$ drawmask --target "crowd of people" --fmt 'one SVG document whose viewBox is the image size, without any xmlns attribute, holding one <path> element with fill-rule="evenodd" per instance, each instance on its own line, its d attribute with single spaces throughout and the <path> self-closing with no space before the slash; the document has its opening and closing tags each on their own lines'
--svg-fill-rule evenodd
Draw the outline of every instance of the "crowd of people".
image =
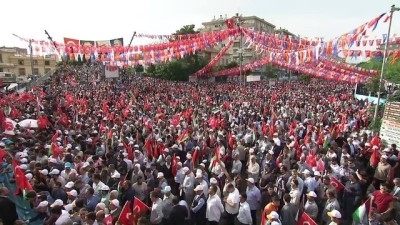
<svg viewBox="0 0 400 225">
<path fill-rule="evenodd" d="M 357 210 L 362 204 L 367 205 L 368 224 L 395 224 L 399 221 L 400 180 L 396 144 L 381 142 L 376 133 L 367 129 L 371 120 L 370 103 L 353 99 L 353 85 L 323 80 L 276 82 L 272 87 L 264 82 L 248 83 L 244 86 L 237 83 L 209 83 L 205 84 L 160 80 L 144 77 L 123 75 L 116 79 L 105 79 L 101 65 L 86 65 L 81 67 L 61 66 L 45 85 L 39 85 L 26 92 L 1 94 L 2 131 L 0 144 L 2 163 L 0 198 L 0 218 L 4 224 L 45 224 L 49 225 L 84 224 L 124 224 L 127 217 L 139 224 L 187 225 L 191 224 L 290 225 L 302 221 L 315 221 L 318 225 L 353 224 Z M 20 126 L 17 122 L 28 119 L 37 120 L 38 127 Z M 136 201 L 145 204 L 147 213 L 137 215 Z M 7 119 L 17 123 L 12 129 L 5 127 Z M 21 202 L 29 203 L 23 209 Z M 31 209 L 29 216 L 23 213 Z"/>
</svg>

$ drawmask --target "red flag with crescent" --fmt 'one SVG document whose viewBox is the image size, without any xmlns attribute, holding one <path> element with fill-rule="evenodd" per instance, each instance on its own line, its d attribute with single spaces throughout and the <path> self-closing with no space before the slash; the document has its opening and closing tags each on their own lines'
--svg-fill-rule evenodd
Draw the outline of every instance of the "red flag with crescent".
<svg viewBox="0 0 400 225">
<path fill-rule="evenodd" d="M 330 182 L 332 186 L 336 189 L 337 192 L 340 192 L 344 187 L 344 185 L 334 177 L 332 175 L 330 178 Z"/>
<path fill-rule="evenodd" d="M 135 224 L 136 225 L 139 218 L 147 212 L 148 209 L 149 211 L 149 207 L 137 198 L 135 196 L 134 201 L 134 205 L 132 218 L 133 220 L 133 224 Z"/>
<path fill-rule="evenodd" d="M 297 225 L 317 225 L 317 224 L 307 213 L 303 212 L 297 223 Z"/>
</svg>

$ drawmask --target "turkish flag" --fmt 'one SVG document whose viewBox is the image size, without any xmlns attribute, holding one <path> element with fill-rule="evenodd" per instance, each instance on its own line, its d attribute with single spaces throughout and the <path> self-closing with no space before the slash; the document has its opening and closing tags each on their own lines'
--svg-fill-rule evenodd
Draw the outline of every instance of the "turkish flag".
<svg viewBox="0 0 400 225">
<path fill-rule="evenodd" d="M 129 160 L 133 160 L 134 158 L 134 157 L 131 146 L 126 144 L 125 141 L 123 144 L 126 150 L 128 155 L 127 156 Z"/>
<path fill-rule="evenodd" d="M 38 118 L 37 117 L 38 129 L 40 129 L 41 130 L 46 128 L 49 123 L 48 119 L 46 118 L 48 117 L 42 116 Z"/>
<path fill-rule="evenodd" d="M 106 225 L 113 225 L 113 219 L 111 214 L 108 215 L 108 216 L 103 219 L 103 224 Z"/>
<path fill-rule="evenodd" d="M 318 224 L 314 221 L 313 220 L 309 215 L 304 212 L 303 212 L 297 223 L 297 225 L 316 225 Z"/>
<path fill-rule="evenodd" d="M 52 144 L 53 143 L 56 142 L 58 137 L 59 137 L 59 134 L 57 130 L 56 132 L 51 139 Z"/>
<path fill-rule="evenodd" d="M 232 29 L 234 25 L 234 23 L 233 19 L 229 19 L 225 21 L 228 28 L 228 29 Z"/>
<path fill-rule="evenodd" d="M 149 208 L 149 207 L 137 198 L 135 196 L 134 201 L 133 216 L 133 224 L 136 225 L 138 220 L 142 215 L 146 213 Z"/>
<path fill-rule="evenodd" d="M 131 212 L 130 207 L 130 201 L 127 201 L 123 207 L 118 219 L 118 223 L 122 224 L 123 225 L 129 225 L 133 224 L 133 219 L 134 217 Z"/>
<path fill-rule="evenodd" d="M 29 191 L 33 190 L 28 180 L 22 171 L 17 165 L 17 164 L 13 159 L 12 164 L 12 165 L 14 169 L 14 173 L 15 181 L 17 188 L 14 192 L 15 196 L 16 195 L 20 193 L 20 191 L 29 190 Z"/>
<path fill-rule="evenodd" d="M 57 145 L 53 142 L 51 145 L 51 153 L 53 157 L 53 158 L 57 158 L 59 155 L 61 151 L 61 150 L 58 145 Z"/>
<path fill-rule="evenodd" d="M 175 153 L 172 158 L 172 173 L 174 176 L 175 177 L 177 173 L 177 161 Z"/>
<path fill-rule="evenodd" d="M 330 182 L 333 187 L 335 187 L 336 191 L 339 192 L 344 188 L 344 185 L 334 177 L 332 175 L 330 178 Z"/>
</svg>

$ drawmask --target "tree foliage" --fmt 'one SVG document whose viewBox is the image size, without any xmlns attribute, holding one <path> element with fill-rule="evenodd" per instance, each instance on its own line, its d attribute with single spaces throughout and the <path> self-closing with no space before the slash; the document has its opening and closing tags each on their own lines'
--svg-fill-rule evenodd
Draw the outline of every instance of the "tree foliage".
<svg viewBox="0 0 400 225">
<path fill-rule="evenodd" d="M 174 33 L 176 34 L 174 35 L 192 34 L 199 33 L 198 31 L 195 31 L 195 25 L 193 24 L 190 25 L 185 25 Z"/>
<path fill-rule="evenodd" d="M 194 54 L 180 59 L 165 63 L 161 63 L 156 65 L 151 65 L 146 69 L 148 76 L 164 79 L 180 81 L 189 81 L 189 76 L 193 74 L 197 71 L 204 67 L 208 63 L 196 53 Z M 195 31 L 195 25 L 186 25 L 181 28 L 175 32 L 176 35 L 191 34 L 198 33 L 198 31 Z"/>
<path fill-rule="evenodd" d="M 279 72 L 279 68 L 276 67 L 271 64 L 267 64 L 265 67 L 266 75 L 269 78 L 277 78 L 278 72 Z"/>
<path fill-rule="evenodd" d="M 376 94 L 378 93 L 379 87 L 379 82 L 380 78 L 377 76 L 372 77 L 368 78 L 365 84 L 365 87 L 368 91 L 369 92 Z M 382 88 L 382 86 L 380 87 Z M 380 89 L 382 90 L 384 89 Z"/>
<path fill-rule="evenodd" d="M 389 56 L 387 61 L 384 75 L 384 79 L 388 81 L 393 83 L 400 84 L 400 63 L 396 59 L 395 62 L 392 62 L 392 56 Z M 375 59 L 371 59 L 370 61 L 358 64 L 358 66 L 363 67 L 361 68 L 376 70 L 381 71 L 382 67 L 382 60 Z"/>
<path fill-rule="evenodd" d="M 299 80 L 305 82 L 309 83 L 311 79 L 311 77 L 307 75 L 302 74 L 299 76 Z"/>
</svg>

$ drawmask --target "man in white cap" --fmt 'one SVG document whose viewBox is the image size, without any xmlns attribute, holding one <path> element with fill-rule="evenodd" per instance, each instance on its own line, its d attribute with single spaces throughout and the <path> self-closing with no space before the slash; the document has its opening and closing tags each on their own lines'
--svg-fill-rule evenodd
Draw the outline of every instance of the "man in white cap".
<svg viewBox="0 0 400 225">
<path fill-rule="evenodd" d="M 101 186 L 101 191 L 99 191 L 99 197 L 101 198 L 100 202 L 105 204 L 106 207 L 110 206 L 109 205 L 110 192 L 109 194 L 110 189 L 109 186 L 105 185 L 102 188 Z"/>
<path fill-rule="evenodd" d="M 374 182 L 373 183 L 376 190 L 379 190 L 379 187 L 381 183 L 383 183 L 387 182 L 389 177 L 389 173 L 391 168 L 390 164 L 387 162 L 387 158 L 386 154 L 382 154 L 381 157 L 380 161 L 378 164 L 374 174 Z"/>
<path fill-rule="evenodd" d="M 64 187 L 66 183 L 65 179 L 64 178 L 60 176 L 60 171 L 58 169 L 54 169 L 49 173 L 51 176 L 51 178 L 49 184 L 50 187 L 53 188 L 55 187 L 55 183 L 58 182 L 60 183 L 62 187 Z"/>
<path fill-rule="evenodd" d="M 341 217 L 342 218 L 341 214 L 337 209 L 336 211 L 335 209 L 327 213 L 331 220 L 332 221 L 328 224 L 331 225 L 339 225 L 340 221 Z"/>
<path fill-rule="evenodd" d="M 267 218 L 271 224 L 275 222 L 279 224 L 280 225 L 281 225 L 281 221 L 279 219 L 279 215 L 276 211 L 272 211 L 271 213 L 267 215 Z"/>
<path fill-rule="evenodd" d="M 184 191 L 183 192 L 182 194 L 183 194 L 185 201 L 189 203 L 193 201 L 194 195 L 194 194 L 193 190 L 195 181 L 195 177 L 193 173 L 188 167 L 184 167 L 182 170 L 182 172 L 185 176 L 184 180 L 181 186 L 180 185 L 180 190 Z"/>
<path fill-rule="evenodd" d="M 195 178 L 197 183 L 203 187 L 203 192 L 206 198 L 208 198 L 208 185 L 206 181 L 205 181 L 203 176 L 202 175 L 201 171 L 198 172 L 200 173 L 196 173 L 196 177 Z"/>
<path fill-rule="evenodd" d="M 168 224 L 169 218 L 170 220 L 170 215 L 172 207 L 174 206 L 173 202 L 173 198 L 175 197 L 171 192 L 171 188 L 170 186 L 166 186 L 162 191 L 164 195 L 163 201 L 162 204 L 162 209 L 164 217 L 163 218 L 164 224 Z"/>
<path fill-rule="evenodd" d="M 109 206 L 111 217 L 112 215 L 113 220 L 113 224 L 115 224 L 117 221 L 121 212 L 121 208 L 119 202 L 119 200 L 115 199 L 114 199 L 110 201 L 110 206 Z"/>
<path fill-rule="evenodd" d="M 315 191 L 315 190 L 317 186 L 315 179 L 315 178 L 310 175 L 312 173 L 307 169 L 306 168 L 303 172 L 304 178 L 304 189 L 305 187 L 307 192 L 314 191 Z"/>
<path fill-rule="evenodd" d="M 304 211 L 315 221 L 317 220 L 318 212 L 318 206 L 315 200 L 317 197 L 316 193 L 313 191 L 311 191 L 306 194 L 307 198 L 307 201 L 304 207 Z"/>
<path fill-rule="evenodd" d="M 253 178 L 256 183 L 258 182 L 260 170 L 260 167 L 256 160 L 256 156 L 252 156 L 251 155 L 250 160 L 247 170 L 247 173 L 249 177 Z"/>
<path fill-rule="evenodd" d="M 164 190 L 166 186 L 168 186 L 167 180 L 165 179 L 164 174 L 165 173 L 159 172 L 157 174 L 157 178 L 159 182 L 159 186 L 157 187 L 161 190 Z"/>
<path fill-rule="evenodd" d="M 255 182 L 253 178 L 249 177 L 251 178 L 246 179 L 247 183 L 246 193 L 247 195 L 246 200 L 247 198 L 247 202 L 250 208 L 253 225 L 255 225 L 256 221 L 256 214 L 258 209 L 261 202 L 261 193 L 259 189 L 255 186 Z"/>
<path fill-rule="evenodd" d="M 193 201 L 191 206 L 191 210 L 193 214 L 193 219 L 195 224 L 197 225 L 201 225 L 206 224 L 206 203 L 207 201 L 205 196 L 203 192 L 203 188 L 201 185 L 197 185 L 195 189 L 194 190 L 196 193 L 196 195 Z"/>
<path fill-rule="evenodd" d="M 214 187 L 216 190 L 216 194 L 220 199 L 221 197 L 221 192 L 219 187 L 218 182 L 216 178 L 212 177 L 210 180 L 210 188 L 211 186 Z"/>
<path fill-rule="evenodd" d="M 140 163 L 139 165 L 138 163 L 134 165 L 133 168 L 131 179 L 132 183 L 135 183 L 136 182 L 138 177 L 141 176 L 143 179 L 144 177 L 144 175 L 142 171 L 141 172 Z"/>
</svg>

